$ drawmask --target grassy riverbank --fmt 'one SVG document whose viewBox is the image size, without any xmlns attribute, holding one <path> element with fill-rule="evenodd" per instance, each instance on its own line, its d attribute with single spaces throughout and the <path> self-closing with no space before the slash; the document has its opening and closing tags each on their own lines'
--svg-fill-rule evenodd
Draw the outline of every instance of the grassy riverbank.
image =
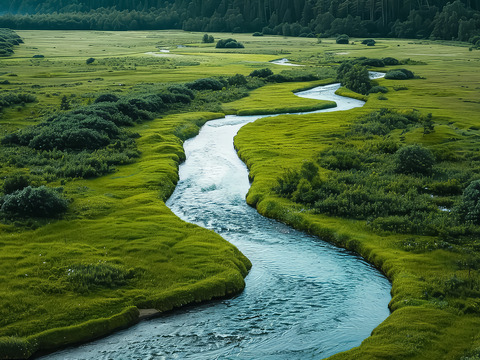
<svg viewBox="0 0 480 360">
<path fill-rule="evenodd" d="M 478 76 L 475 72 L 480 60 L 480 54 L 467 48 L 399 40 L 383 40 L 374 47 L 359 45 L 336 45 L 331 38 L 319 43 L 309 38 L 253 37 L 249 33 L 234 36 L 246 45 L 244 50 L 217 50 L 213 44 L 201 44 L 202 34 L 175 31 L 155 32 L 88 32 L 22 31 L 25 44 L 17 48 L 13 57 L 1 60 L 0 89 L 1 93 L 26 93 L 37 97 L 35 102 L 5 108 L 1 114 L 0 129 L 3 135 L 41 122 L 46 115 L 57 114 L 64 95 L 73 108 L 91 103 L 101 93 L 112 93 L 121 96 L 144 91 L 149 83 L 174 83 L 221 75 L 248 74 L 253 70 L 268 67 L 277 73 L 290 67 L 271 65 L 268 61 L 284 57 L 306 64 L 311 69 L 320 69 L 344 58 L 356 56 L 410 58 L 427 63 L 408 67 L 422 78 L 405 81 L 379 80 L 389 90 L 384 101 L 376 94 L 368 95 L 367 107 L 340 114 L 309 115 L 294 119 L 284 116 L 260 120 L 241 131 L 236 140 L 240 155 L 250 168 L 254 181 L 247 200 L 263 214 L 274 217 L 358 252 L 385 272 L 393 282 L 392 314 L 359 348 L 337 356 L 341 358 L 378 359 L 415 359 L 458 358 L 479 347 L 477 303 L 472 297 L 424 298 L 425 286 L 443 284 L 453 276 L 478 278 L 477 272 L 457 269 L 463 253 L 440 249 L 425 251 L 407 251 L 401 245 L 412 236 L 374 233 L 361 221 L 315 214 L 273 193 L 272 186 L 285 169 L 297 169 L 302 162 L 316 157 L 319 152 L 341 142 L 347 128 L 360 115 L 382 107 L 401 109 L 417 108 L 423 113 L 432 113 L 436 131 L 424 137 L 418 130 L 394 135 L 396 140 L 466 154 L 477 152 Z M 321 82 L 275 84 L 253 90 L 250 96 L 229 103 L 208 105 L 207 111 L 177 114 L 172 110 L 161 118 L 138 124 L 130 130 L 140 136 L 135 140 L 141 156 L 134 163 L 120 166 L 110 175 L 87 180 L 78 178 L 43 180 L 37 184 L 63 188 L 63 195 L 70 200 L 69 210 L 61 219 L 9 222 L 0 225 L 0 299 L 0 354 L 5 357 L 27 356 L 40 349 L 51 349 L 100 336 L 133 323 L 138 320 L 138 308 L 156 308 L 160 311 L 241 291 L 250 263 L 238 250 L 210 231 L 185 223 L 172 214 L 164 203 L 176 184 L 178 164 L 184 157 L 181 141 L 195 134 L 201 124 L 224 113 L 268 113 L 278 111 L 304 111 L 330 104 L 292 96 L 293 90 L 315 85 Z M 13 171 L 41 175 L 43 167 L 26 168 L 14 163 L 5 163 L 1 169 L 3 178 Z M 225 96 L 226 90 L 218 90 L 213 97 Z M 435 238 L 418 237 L 419 241 L 435 241 Z M 224 34 L 212 34 L 217 38 L 228 37 Z M 195 110 L 203 110 L 199 101 Z"/>
<path fill-rule="evenodd" d="M 384 272 L 392 282 L 391 315 L 356 349 L 330 357 L 336 359 L 473 359 L 479 354 L 479 341 L 480 309 L 478 299 L 479 274 L 475 266 L 463 266 L 476 259 L 477 238 L 468 236 L 447 240 L 442 236 L 429 236 L 373 230 L 366 220 L 355 220 L 352 215 L 344 218 L 320 214 L 304 205 L 280 197 L 272 189 L 272 185 L 289 170 L 298 170 L 304 161 L 314 161 L 322 165 L 322 154 L 331 149 L 366 149 L 376 141 L 387 141 L 401 145 L 420 144 L 436 153 L 438 166 L 455 166 L 478 175 L 478 168 L 468 168 L 470 159 L 478 155 L 478 112 L 480 108 L 477 98 L 479 77 L 476 71 L 480 59 L 479 54 L 470 52 L 467 48 L 420 44 L 412 53 L 416 60 L 425 61 L 425 65 L 408 66 L 421 78 L 410 80 L 378 80 L 378 84 L 389 89 L 382 100 L 378 94 L 370 94 L 365 107 L 342 113 L 313 114 L 300 117 L 288 116 L 261 119 L 241 129 L 234 142 L 241 158 L 248 164 L 253 182 L 247 200 L 265 216 L 272 217 L 319 236 L 340 246 L 356 251 Z M 348 135 L 353 126 L 366 114 L 383 107 L 400 110 L 418 109 L 422 114 L 433 113 L 434 131 L 424 135 L 423 127 L 415 127 L 402 131 L 394 131 L 385 138 L 371 136 L 360 141 Z M 403 51 L 390 46 L 393 40 L 384 42 L 385 48 L 368 51 L 358 51 L 359 55 L 381 58 L 387 56 L 400 58 Z M 325 181 L 335 169 L 320 168 L 321 181 Z"/>
</svg>

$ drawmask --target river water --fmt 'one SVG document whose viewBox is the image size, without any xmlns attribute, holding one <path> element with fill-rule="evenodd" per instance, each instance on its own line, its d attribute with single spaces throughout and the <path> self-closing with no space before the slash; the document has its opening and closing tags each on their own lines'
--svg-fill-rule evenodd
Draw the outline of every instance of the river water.
<svg viewBox="0 0 480 360">
<path fill-rule="evenodd" d="M 238 247 L 252 262 L 253 266 L 247 278 L 245 292 L 231 299 L 212 302 L 171 312 L 155 319 L 142 322 L 135 326 L 100 340 L 49 355 L 43 359 L 194 359 L 202 360 L 223 359 L 246 359 L 290 360 L 321 359 L 333 354 L 359 345 L 389 314 L 388 306 L 391 284 L 377 270 L 357 256 L 318 239 L 261 216 L 244 202 L 249 185 L 247 167 L 239 160 L 233 147 L 233 137 L 242 126 L 263 116 L 227 116 L 226 118 L 210 121 L 202 128 L 198 136 L 184 143 L 187 160 L 180 167 L 180 180 L 167 205 L 182 219 L 213 230 Z M 333 84 L 296 94 L 304 97 L 334 100 L 339 106 L 321 111 L 337 111 L 362 106 L 363 102 L 333 95 L 339 84 Z"/>
</svg>

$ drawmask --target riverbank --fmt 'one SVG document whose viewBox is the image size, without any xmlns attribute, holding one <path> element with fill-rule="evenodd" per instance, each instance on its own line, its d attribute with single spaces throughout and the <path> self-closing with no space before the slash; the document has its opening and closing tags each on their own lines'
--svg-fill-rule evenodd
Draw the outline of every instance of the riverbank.
<svg viewBox="0 0 480 360">
<path fill-rule="evenodd" d="M 175 134 L 180 129 L 187 129 L 192 136 L 205 121 L 223 116 L 217 113 L 194 113 L 168 116 L 137 127 L 141 136 L 137 142 L 143 156 L 136 163 L 120 167 L 115 174 L 92 180 L 77 180 L 65 185 L 64 194 L 75 197 L 69 218 L 48 224 L 37 229 L 9 232 L 8 243 L 3 242 L 0 266 L 3 274 L 14 274 L 2 279 L 2 325 L 0 339 L 0 358 L 27 358 L 39 351 L 49 351 L 101 337 L 136 323 L 139 318 L 139 309 L 154 308 L 162 312 L 190 304 L 232 295 L 241 292 L 245 286 L 244 279 L 252 263 L 237 250 L 215 233 L 181 221 L 167 208 L 162 200 L 167 198 L 173 190 L 178 177 L 178 163 L 184 159 L 182 142 Z M 116 286 L 100 286 L 92 284 L 89 290 L 77 289 L 69 280 L 69 269 L 81 269 L 82 264 L 97 272 L 98 277 L 113 270 L 125 271 L 131 274 L 126 282 Z M 16 257 L 15 263 L 6 260 Z"/>
<path fill-rule="evenodd" d="M 439 64 L 432 66 L 410 67 L 418 74 L 427 78 L 408 81 L 377 80 L 380 85 L 387 87 L 389 91 L 383 100 L 376 94 L 369 95 L 365 107 L 342 113 L 313 114 L 300 117 L 284 116 L 262 119 L 241 129 L 235 140 L 235 145 L 242 160 L 249 166 L 252 185 L 246 200 L 263 215 L 273 218 L 355 252 L 383 271 L 392 282 L 392 300 L 389 306 L 393 313 L 357 348 L 332 356 L 331 359 L 473 359 L 478 352 L 480 319 L 478 300 L 474 297 L 463 294 L 462 285 L 449 293 L 446 287 L 451 281 L 478 284 L 478 271 L 460 266 L 469 257 L 464 252 L 445 247 L 424 247 L 420 244 L 441 243 L 442 239 L 438 237 L 373 231 L 365 221 L 322 215 L 299 204 L 278 196 L 272 189 L 277 180 L 287 169 L 297 170 L 303 162 L 318 159 L 320 152 L 346 144 L 346 131 L 363 115 L 381 106 L 396 109 L 414 109 L 433 113 L 436 131 L 423 136 L 418 129 L 395 134 L 394 140 L 408 144 L 417 143 L 457 155 L 476 147 L 476 138 L 467 131 L 476 131 L 475 113 L 469 110 L 470 104 L 463 106 L 462 101 L 454 92 L 446 92 L 454 83 L 436 72 Z M 464 109 L 460 116 L 453 115 L 457 109 Z M 320 169 L 324 177 L 332 170 Z M 474 68 L 470 67 L 470 76 L 475 77 Z M 458 144 L 452 143 L 452 136 L 456 137 Z M 435 93 L 431 83 L 435 83 Z M 274 125 L 275 131 L 270 131 Z"/>
</svg>

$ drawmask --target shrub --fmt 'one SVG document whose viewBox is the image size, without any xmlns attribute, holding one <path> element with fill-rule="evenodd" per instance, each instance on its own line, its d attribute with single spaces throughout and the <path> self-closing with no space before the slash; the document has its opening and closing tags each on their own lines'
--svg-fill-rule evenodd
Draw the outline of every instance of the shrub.
<svg viewBox="0 0 480 360">
<path fill-rule="evenodd" d="M 343 35 L 339 35 L 336 39 L 336 43 L 339 44 L 348 44 L 349 42 L 349 36 L 345 34 L 341 34 Z"/>
<path fill-rule="evenodd" d="M 263 36 L 263 33 L 259 32 L 256 32 L 251 35 L 253 36 Z"/>
<path fill-rule="evenodd" d="M 375 41 L 374 39 L 366 39 L 361 42 L 361 43 L 368 46 L 374 46 L 376 42 Z"/>
<path fill-rule="evenodd" d="M 38 54 L 37 55 L 33 55 L 33 58 L 44 58 L 44 55 Z"/>
<path fill-rule="evenodd" d="M 214 41 L 214 37 L 212 35 L 204 34 L 202 40 L 203 43 L 213 43 Z"/>
<path fill-rule="evenodd" d="M 231 85 L 239 85 L 241 86 L 247 84 L 247 80 L 245 76 L 241 74 L 235 74 L 235 75 L 228 78 L 228 83 Z"/>
<path fill-rule="evenodd" d="M 59 195 L 59 194 L 56 190 L 43 186 L 36 188 L 28 186 L 23 189 L 4 196 L 0 210 L 2 212 L 8 217 L 54 217 L 66 211 L 68 207 L 68 201 Z"/>
<path fill-rule="evenodd" d="M 388 71 L 385 75 L 385 79 L 393 79 L 402 80 L 414 78 L 414 73 L 406 69 L 395 69 L 397 70 L 392 70 Z"/>
<path fill-rule="evenodd" d="M 231 38 L 227 38 L 229 39 L 222 39 L 217 42 L 216 47 L 217 48 L 244 48 L 244 45 L 236 40 Z"/>
<path fill-rule="evenodd" d="M 86 61 L 86 63 L 87 65 L 93 63 L 95 60 L 95 58 L 88 58 Z"/>
<path fill-rule="evenodd" d="M 214 78 L 202 78 L 204 79 L 199 79 L 192 82 L 186 84 L 186 87 L 193 90 L 221 90 L 224 86 L 224 84 L 218 80 Z"/>
<path fill-rule="evenodd" d="M 428 175 L 431 173 L 435 160 L 433 155 L 431 151 L 419 145 L 410 145 L 400 148 L 395 154 L 395 159 L 396 171 L 400 173 L 407 174 L 417 174 Z"/>
<path fill-rule="evenodd" d="M 480 224 L 480 180 L 476 180 L 471 182 L 464 191 L 462 198 L 461 203 L 458 210 L 460 217 L 463 221 L 472 223 L 478 225 Z"/>
<path fill-rule="evenodd" d="M 107 94 L 103 94 L 97 97 L 94 102 L 96 103 L 105 102 L 117 102 L 119 99 L 119 97 L 113 94 L 109 94 L 111 93 Z"/>
<path fill-rule="evenodd" d="M 360 64 L 365 66 L 374 67 L 384 67 L 385 65 L 383 61 L 384 60 L 372 58 L 367 58 L 365 59 L 360 61 Z"/>
<path fill-rule="evenodd" d="M 366 94 L 371 87 L 371 85 L 367 68 L 365 66 L 357 65 L 353 65 L 345 74 L 343 77 L 342 84 L 349 89 L 355 92 L 362 94 Z"/>
<path fill-rule="evenodd" d="M 5 180 L 3 186 L 3 190 L 4 194 L 10 194 L 16 191 L 21 190 L 28 186 L 29 184 L 29 180 L 27 176 L 23 174 L 18 173 L 8 176 Z"/>
<path fill-rule="evenodd" d="M 264 69 L 260 69 L 252 71 L 249 75 L 251 77 L 267 78 L 269 76 L 273 75 L 273 71 L 271 69 L 267 68 L 262 68 Z"/>
<path fill-rule="evenodd" d="M 399 63 L 400 62 L 396 59 L 392 57 L 387 57 L 382 59 L 383 63 L 388 66 L 398 65 Z"/>
</svg>

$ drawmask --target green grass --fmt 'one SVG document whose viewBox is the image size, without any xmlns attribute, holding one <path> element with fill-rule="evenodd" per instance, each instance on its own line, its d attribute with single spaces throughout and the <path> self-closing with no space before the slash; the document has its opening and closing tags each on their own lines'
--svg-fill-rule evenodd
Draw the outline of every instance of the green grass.
<svg viewBox="0 0 480 360">
<path fill-rule="evenodd" d="M 301 117 L 283 116 L 261 119 L 242 128 L 234 141 L 239 154 L 248 166 L 253 183 L 246 200 L 258 209 L 261 214 L 278 219 L 295 227 L 317 235 L 324 239 L 357 252 L 384 272 L 392 282 L 392 299 L 390 306 L 393 312 L 358 348 L 333 356 L 332 359 L 457 359 L 473 348 L 473 339 L 479 336 L 478 300 L 460 295 L 448 297 L 441 301 L 426 294 L 454 277 L 469 279 L 471 275 L 478 282 L 478 271 L 469 272 L 458 267 L 458 262 L 464 256 L 461 252 L 440 250 L 411 252 L 403 249 L 399 244 L 412 239 L 410 235 L 374 234 L 363 221 L 330 217 L 309 212 L 301 206 L 279 197 L 272 192 L 272 184 L 287 169 L 298 169 L 302 162 L 316 157 L 319 152 L 342 143 L 343 135 L 359 115 L 386 106 L 400 110 L 416 108 L 425 114 L 433 113 L 436 130 L 426 136 L 418 128 L 401 135 L 400 130 L 392 136 L 394 140 L 407 144 L 420 143 L 437 150 L 439 154 L 446 151 L 458 155 L 478 151 L 477 134 L 479 103 L 475 98 L 479 79 L 476 67 L 480 58 L 478 52 L 471 54 L 466 47 L 449 47 L 434 43 L 416 44 L 393 40 L 384 40 L 382 49 L 350 51 L 348 55 L 379 57 L 392 56 L 398 58 L 408 55 L 417 60 L 427 61 L 427 65 L 405 66 L 423 78 L 403 81 L 377 79 L 379 84 L 390 89 L 387 102 L 378 100 L 376 94 L 369 95 L 365 107 L 347 112 L 306 115 Z M 435 242 L 439 239 L 415 236 L 418 240 Z M 393 86 L 404 86 L 407 90 L 395 91 Z"/>
<path fill-rule="evenodd" d="M 405 144 L 420 143 L 442 153 L 448 152 L 459 157 L 478 150 L 477 138 L 480 130 L 478 93 L 480 52 L 436 42 L 376 39 L 375 47 L 335 44 L 334 39 L 323 39 L 320 45 L 314 39 L 273 36 L 253 37 L 249 34 L 235 34 L 235 38 L 245 44 L 245 49 L 219 50 L 212 44 L 201 44 L 203 34 L 177 31 L 99 32 L 49 31 L 18 31 L 26 43 L 16 49 L 13 57 L 1 60 L 0 81 L 9 80 L 10 84 L 0 86 L 0 93 L 23 92 L 37 96 L 37 103 L 15 106 L 0 113 L 0 134 L 40 122 L 43 115 L 56 113 L 65 94 L 73 106 L 85 104 L 103 92 L 124 94 L 141 89 L 143 83 L 185 82 L 218 75 L 249 74 L 252 70 L 268 67 L 277 73 L 289 67 L 272 65 L 267 62 L 282 57 L 314 67 L 358 56 L 408 58 L 428 63 L 424 65 L 403 65 L 421 78 L 402 81 L 380 79 L 377 83 L 388 88 L 387 100 L 378 100 L 378 94 L 369 95 L 365 107 L 342 113 L 315 114 L 298 117 L 285 115 L 259 120 L 241 129 L 235 144 L 241 157 L 251 170 L 252 187 L 246 200 L 262 214 L 273 217 L 359 253 L 385 273 L 392 282 L 392 313 L 359 348 L 331 357 L 337 359 L 456 359 L 476 351 L 480 343 L 478 304 L 475 299 L 448 299 L 442 302 L 424 296 L 426 288 L 448 281 L 452 276 L 467 277 L 466 271 L 456 267 L 461 254 L 442 250 L 423 252 L 406 251 L 401 245 L 412 236 L 373 233 L 363 222 L 312 214 L 301 207 L 272 193 L 271 186 L 285 169 L 298 168 L 302 162 L 335 145 L 357 116 L 379 108 L 416 109 L 434 116 L 435 132 L 424 136 L 419 130 L 393 133 L 392 138 Z M 72 180 L 63 184 L 65 196 L 73 201 L 64 219 L 26 225 L 0 224 L 0 352 L 17 358 L 40 349 L 50 349 L 100 336 L 137 321 L 139 308 L 155 308 L 161 311 L 241 291 L 250 263 L 239 251 L 212 232 L 179 220 L 164 204 L 178 180 L 178 165 L 184 158 L 181 140 L 194 135 L 206 120 L 224 115 L 212 113 L 169 114 L 138 126 L 134 130 L 142 136 L 136 141 L 142 154 L 136 163 L 119 167 L 117 173 L 91 180 Z M 328 106 L 325 102 L 296 98 L 292 92 L 322 82 L 273 84 L 253 91 L 251 96 L 223 105 L 222 112 L 240 114 L 303 111 Z M 147 53 L 169 48 L 170 52 L 158 58 Z M 217 40 L 231 35 L 213 33 Z M 92 65 L 85 64 L 88 57 L 97 59 Z M 427 243 L 437 239 L 426 237 L 418 240 Z M 35 54 L 45 55 L 45 59 L 32 59 Z M 77 271 L 73 281 L 68 269 Z M 61 186 L 61 181 L 45 185 Z M 92 280 L 92 271 L 100 280 Z"/>
</svg>

